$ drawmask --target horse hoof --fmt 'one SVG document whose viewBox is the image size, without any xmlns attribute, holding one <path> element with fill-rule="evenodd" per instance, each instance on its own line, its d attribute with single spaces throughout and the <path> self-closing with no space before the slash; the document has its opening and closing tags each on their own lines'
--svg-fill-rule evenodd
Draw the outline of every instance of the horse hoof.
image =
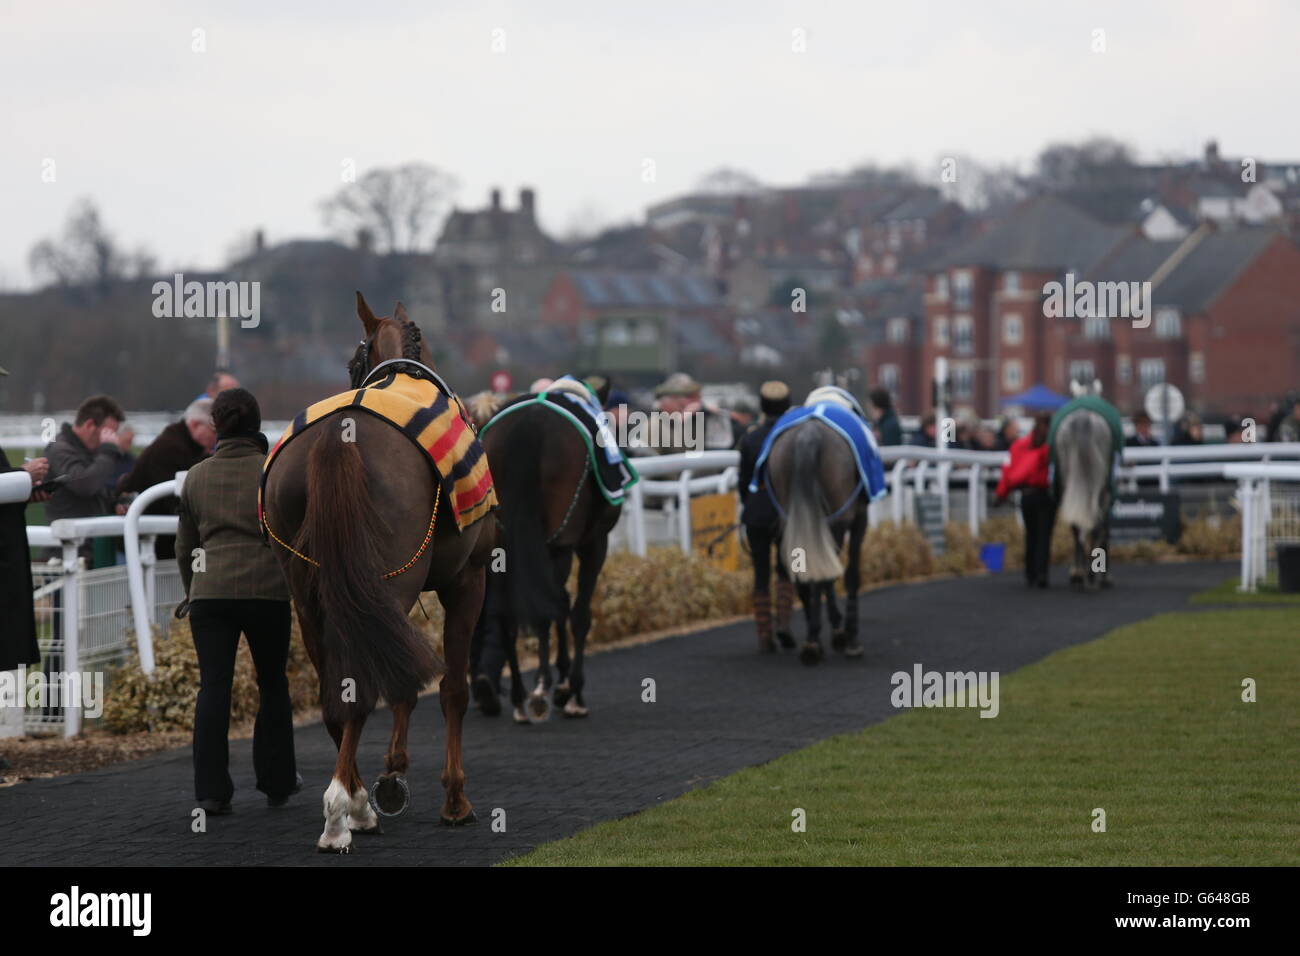
<svg viewBox="0 0 1300 956">
<path fill-rule="evenodd" d="M 372 807 L 378 815 L 388 817 L 397 816 L 405 812 L 410 803 L 410 795 L 409 786 L 404 776 L 394 773 L 385 773 L 378 778 L 371 789 L 369 800 Z"/>
<path fill-rule="evenodd" d="M 549 715 L 550 705 L 544 692 L 532 694 L 529 699 L 528 706 L 534 719 L 541 721 L 546 720 Z"/>
<path fill-rule="evenodd" d="M 316 849 L 318 853 L 337 855 L 344 855 L 352 853 L 352 846 L 350 842 L 341 846 L 335 846 L 325 845 L 318 843 Z"/>
<path fill-rule="evenodd" d="M 832 648 L 838 652 L 843 652 L 848 644 L 848 636 L 847 631 L 840 629 L 832 631 L 831 644 Z"/>
<path fill-rule="evenodd" d="M 457 819 L 448 817 L 444 815 L 440 815 L 440 820 L 442 825 L 448 827 L 457 827 L 471 825 L 477 823 L 477 817 L 475 811 L 471 810 L 464 816 Z"/>
<path fill-rule="evenodd" d="M 782 651 L 792 651 L 796 646 L 796 642 L 791 632 L 778 630 L 776 633 L 776 637 Z"/>
<path fill-rule="evenodd" d="M 568 702 L 572 696 L 572 692 L 570 686 L 567 681 L 556 685 L 553 692 L 553 698 L 554 704 L 558 707 L 564 707 Z"/>
<path fill-rule="evenodd" d="M 522 725 L 528 725 L 532 722 L 527 711 L 521 706 L 513 708 L 513 717 L 514 723 Z"/>
<path fill-rule="evenodd" d="M 584 718 L 588 716 L 589 712 L 588 708 L 577 702 L 576 698 L 571 698 L 564 706 L 563 713 L 566 718 Z"/>
<path fill-rule="evenodd" d="M 859 658 L 863 656 L 864 652 L 863 646 L 855 640 L 845 646 L 844 651 L 844 655 L 849 658 Z"/>
<path fill-rule="evenodd" d="M 824 653 L 820 643 L 814 642 L 806 642 L 801 649 L 799 655 L 799 659 L 804 665 L 811 666 L 820 662 Z"/>
<path fill-rule="evenodd" d="M 349 828 L 354 835 L 371 836 L 383 835 L 384 831 L 381 823 L 377 822 L 371 826 L 366 828 Z"/>
<path fill-rule="evenodd" d="M 472 693 L 481 713 L 486 716 L 495 717 L 501 713 L 501 706 L 498 694 L 493 687 L 489 678 L 484 675 L 479 675 L 474 680 L 472 686 Z"/>
</svg>

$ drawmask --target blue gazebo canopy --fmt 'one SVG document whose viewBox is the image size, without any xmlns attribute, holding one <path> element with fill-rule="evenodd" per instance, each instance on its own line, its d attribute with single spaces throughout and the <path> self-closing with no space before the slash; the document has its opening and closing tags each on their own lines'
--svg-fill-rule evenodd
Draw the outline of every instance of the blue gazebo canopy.
<svg viewBox="0 0 1300 956">
<path fill-rule="evenodd" d="M 1069 399 L 1055 393 L 1040 383 L 1019 394 L 1003 398 L 1001 404 L 1005 406 L 1019 406 L 1030 409 L 1054 410 L 1065 404 Z"/>
</svg>

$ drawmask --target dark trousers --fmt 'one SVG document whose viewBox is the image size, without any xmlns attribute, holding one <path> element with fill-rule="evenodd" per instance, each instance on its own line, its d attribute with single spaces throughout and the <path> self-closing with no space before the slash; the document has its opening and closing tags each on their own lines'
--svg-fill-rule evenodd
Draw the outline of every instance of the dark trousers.
<svg viewBox="0 0 1300 956">
<path fill-rule="evenodd" d="M 260 700 L 253 738 L 253 755 L 257 789 L 274 798 L 286 797 L 295 787 L 296 773 L 291 702 L 286 672 L 291 622 L 289 601 L 256 599 L 200 599 L 192 602 L 189 617 L 200 669 L 200 686 L 196 708 L 193 742 L 196 799 L 228 801 L 235 791 L 228 767 L 229 756 L 228 739 L 233 679 L 241 631 L 247 638 L 256 672 Z"/>
<path fill-rule="evenodd" d="M 747 526 L 745 532 L 750 548 L 754 577 L 754 590 L 763 593 L 769 593 L 772 568 L 773 550 L 774 546 L 779 544 L 779 532 L 775 527 L 765 526 Z M 788 572 L 783 561 L 776 560 L 776 574 L 781 581 L 789 580 Z"/>
<path fill-rule="evenodd" d="M 1048 489 L 1026 488 L 1021 493 L 1021 508 L 1024 524 L 1025 548 L 1025 571 L 1028 582 L 1032 584 L 1049 579 L 1051 540 L 1057 506 L 1055 498 Z"/>
</svg>

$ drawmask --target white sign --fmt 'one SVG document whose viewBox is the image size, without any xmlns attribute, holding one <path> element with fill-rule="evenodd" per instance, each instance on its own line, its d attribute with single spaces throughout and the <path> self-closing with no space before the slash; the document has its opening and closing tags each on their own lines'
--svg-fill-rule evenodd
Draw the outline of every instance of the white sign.
<svg viewBox="0 0 1300 956">
<path fill-rule="evenodd" d="M 1186 407 L 1184 398 L 1180 390 L 1174 385 L 1167 383 L 1162 383 L 1152 387 L 1146 394 L 1144 402 L 1144 409 L 1154 422 L 1164 423 L 1168 421 L 1175 421 L 1180 418 Z M 1166 419 L 1166 409 L 1168 414 L 1168 419 Z"/>
</svg>

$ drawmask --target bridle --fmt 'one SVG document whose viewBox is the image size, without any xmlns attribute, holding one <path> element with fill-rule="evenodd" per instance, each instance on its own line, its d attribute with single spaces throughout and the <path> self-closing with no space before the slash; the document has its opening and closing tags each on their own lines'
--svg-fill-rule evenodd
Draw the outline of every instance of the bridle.
<svg viewBox="0 0 1300 956">
<path fill-rule="evenodd" d="M 402 357 L 385 360 L 367 371 L 370 356 L 371 344 L 369 339 L 364 339 L 359 342 L 357 351 L 348 365 L 350 376 L 350 387 L 355 390 L 365 387 L 377 378 L 377 373 L 386 368 L 390 368 L 394 371 L 402 371 L 415 377 L 429 380 L 448 397 L 453 397 L 453 393 L 445 381 L 432 369 L 417 360 Z"/>
</svg>

